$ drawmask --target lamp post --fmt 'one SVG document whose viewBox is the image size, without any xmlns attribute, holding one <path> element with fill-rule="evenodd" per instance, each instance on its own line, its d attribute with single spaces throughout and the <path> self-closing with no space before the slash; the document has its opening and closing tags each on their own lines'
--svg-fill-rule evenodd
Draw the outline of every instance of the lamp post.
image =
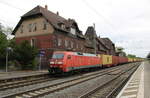
<svg viewBox="0 0 150 98">
<path fill-rule="evenodd" d="M 10 50 L 11 52 L 12 50 L 12 48 L 11 47 L 7 47 L 6 50 L 6 72 L 8 72 L 8 56 L 10 55 L 8 55 Z"/>
</svg>

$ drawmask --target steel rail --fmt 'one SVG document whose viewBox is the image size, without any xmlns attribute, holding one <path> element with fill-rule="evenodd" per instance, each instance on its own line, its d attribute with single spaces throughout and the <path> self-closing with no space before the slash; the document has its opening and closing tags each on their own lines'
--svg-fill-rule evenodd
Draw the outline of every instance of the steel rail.
<svg viewBox="0 0 150 98">
<path fill-rule="evenodd" d="M 120 82 L 118 84 L 106 97 L 107 98 L 113 98 L 111 97 L 115 95 L 116 93 L 117 95 L 117 91 L 118 93 L 124 86 L 126 84 L 133 74 L 139 67 L 139 66 L 134 69 L 136 70 L 132 72 L 127 78 Z"/>
<path fill-rule="evenodd" d="M 95 88 L 84 94 L 78 97 L 79 98 L 89 98 L 87 97 L 91 95 L 100 89 L 104 87 L 108 84 L 109 84 L 117 79 L 122 75 L 131 70 L 134 69 L 138 69 L 136 67 L 138 66 L 136 65 L 133 66 L 125 71 L 121 73 L 112 79 L 108 81 L 104 84 Z M 108 98 L 113 98 L 111 97 L 112 93 L 110 93 L 110 97 L 108 94 Z M 133 72 L 134 72 L 134 71 L 133 70 Z M 106 96 L 106 98 L 107 98 L 107 97 Z"/>
<path fill-rule="evenodd" d="M 34 89 L 26 91 L 20 92 L 21 93 L 12 94 L 5 96 L 1 97 L 4 98 L 13 98 L 17 96 L 21 98 L 21 96 L 27 96 L 29 97 L 30 95 L 30 98 L 36 98 L 40 96 L 46 95 L 47 94 L 52 93 L 59 90 L 75 85 L 86 81 L 89 80 L 105 75 L 110 72 L 113 72 L 119 69 L 120 67 L 115 68 L 114 66 L 114 68 L 107 70 L 99 72 L 92 74 L 84 76 L 83 76 L 73 79 L 58 83 L 50 85 L 43 87 L 37 88 L 39 89 Z M 120 68 L 125 69 L 123 68 L 128 66 L 126 66 L 124 66 Z M 31 93 L 33 94 L 35 95 L 31 95 Z"/>
<path fill-rule="evenodd" d="M 9 89 L 17 88 L 25 86 L 30 86 L 28 85 L 36 84 L 48 81 L 58 80 L 55 78 L 50 78 L 46 77 L 48 78 L 44 77 L 46 78 L 40 78 L 31 80 L 17 81 L 16 83 L 16 80 L 14 84 L 12 83 L 8 84 L 0 85 L 0 91 L 6 90 Z"/>
</svg>

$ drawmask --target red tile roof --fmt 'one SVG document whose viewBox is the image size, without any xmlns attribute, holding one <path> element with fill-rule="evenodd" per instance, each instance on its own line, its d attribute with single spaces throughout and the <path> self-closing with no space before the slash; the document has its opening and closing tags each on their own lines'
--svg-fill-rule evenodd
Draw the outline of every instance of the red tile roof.
<svg viewBox="0 0 150 98">
<path fill-rule="evenodd" d="M 14 35 L 16 31 L 22 22 L 25 18 L 30 17 L 36 15 L 41 15 L 46 18 L 51 25 L 55 27 L 54 28 L 67 32 L 69 32 L 69 30 L 67 29 L 60 28 L 62 27 L 58 24 L 64 24 L 65 26 L 70 28 L 74 23 L 76 26 L 77 32 L 78 30 L 79 35 L 82 35 L 81 31 L 80 31 L 76 22 L 74 22 L 76 21 L 72 19 L 68 19 L 68 20 L 50 11 L 45 8 L 41 7 L 42 6 L 38 6 L 34 8 L 33 9 L 22 16 L 21 19 L 15 28 L 13 32 Z"/>
</svg>

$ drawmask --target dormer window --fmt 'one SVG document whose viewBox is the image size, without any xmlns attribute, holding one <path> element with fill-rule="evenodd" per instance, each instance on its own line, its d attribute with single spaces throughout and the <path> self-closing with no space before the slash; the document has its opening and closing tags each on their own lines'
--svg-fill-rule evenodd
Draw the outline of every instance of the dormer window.
<svg viewBox="0 0 150 98">
<path fill-rule="evenodd" d="M 63 24 L 65 23 L 59 22 L 58 25 L 61 29 L 65 30 L 66 28 L 67 27 Z"/>
<path fill-rule="evenodd" d="M 61 28 L 64 29 L 65 29 L 65 25 L 63 24 L 61 24 Z"/>
<path fill-rule="evenodd" d="M 69 30 L 69 27 L 66 27 L 66 30 Z"/>
<path fill-rule="evenodd" d="M 76 30 L 73 28 L 70 29 L 71 34 L 75 35 L 76 34 Z"/>
</svg>

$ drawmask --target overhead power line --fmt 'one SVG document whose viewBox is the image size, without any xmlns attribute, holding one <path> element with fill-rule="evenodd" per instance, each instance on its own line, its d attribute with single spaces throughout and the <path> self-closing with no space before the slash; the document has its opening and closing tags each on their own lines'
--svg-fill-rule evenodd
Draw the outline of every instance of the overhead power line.
<svg viewBox="0 0 150 98">
<path fill-rule="evenodd" d="M 111 27 L 114 32 L 114 27 L 112 23 L 111 25 L 111 23 L 104 15 L 100 13 L 93 7 L 85 0 L 82 0 L 85 5 L 90 9 L 97 15 L 100 17 L 102 17 L 107 24 L 111 26 Z M 111 30 L 110 29 L 110 31 L 111 31 Z M 116 32 L 116 31 L 115 30 L 115 32 Z"/>
<path fill-rule="evenodd" d="M 24 11 L 24 9 L 22 9 L 11 4 L 4 1 L 0 0 L 0 3 L 8 6 L 19 10 L 22 11 Z"/>
</svg>

